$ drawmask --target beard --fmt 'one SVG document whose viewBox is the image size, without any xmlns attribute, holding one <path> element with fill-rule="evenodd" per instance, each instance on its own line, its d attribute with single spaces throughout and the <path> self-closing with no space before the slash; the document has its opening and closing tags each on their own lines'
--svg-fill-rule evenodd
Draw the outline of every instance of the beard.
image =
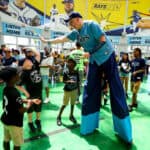
<svg viewBox="0 0 150 150">
<path fill-rule="evenodd" d="M 71 9 L 67 9 L 69 10 L 65 9 L 65 11 L 68 15 L 70 13 L 75 9 L 73 8 Z"/>
</svg>

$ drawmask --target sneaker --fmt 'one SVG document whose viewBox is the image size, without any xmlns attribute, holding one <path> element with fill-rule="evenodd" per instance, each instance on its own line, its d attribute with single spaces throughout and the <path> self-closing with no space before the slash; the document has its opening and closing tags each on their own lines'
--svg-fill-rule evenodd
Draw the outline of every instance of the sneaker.
<svg viewBox="0 0 150 150">
<path fill-rule="evenodd" d="M 76 99 L 75 104 L 80 104 L 80 102 L 81 101 L 77 100 Z"/>
<path fill-rule="evenodd" d="M 49 98 L 45 98 L 44 102 L 45 104 L 51 101 L 50 100 Z"/>
<path fill-rule="evenodd" d="M 75 118 L 73 117 L 75 116 L 71 116 L 70 118 L 69 116 L 70 121 L 71 121 L 75 124 L 77 124 L 77 122 Z"/>
<path fill-rule="evenodd" d="M 129 105 L 128 108 L 129 112 L 132 112 L 133 110 L 131 105 Z"/>
<path fill-rule="evenodd" d="M 138 106 L 138 104 L 132 104 L 128 106 L 129 113 L 130 112 L 134 111 L 133 110 L 133 108 L 137 108 Z"/>
<path fill-rule="evenodd" d="M 33 122 L 29 123 L 28 124 L 28 125 L 30 129 L 31 132 L 35 132 L 36 130 L 33 124 Z"/>
<path fill-rule="evenodd" d="M 37 127 L 38 131 L 41 131 L 41 121 L 39 120 L 35 120 L 35 123 Z"/>
<path fill-rule="evenodd" d="M 57 125 L 60 126 L 62 125 L 61 118 L 57 118 Z"/>
</svg>

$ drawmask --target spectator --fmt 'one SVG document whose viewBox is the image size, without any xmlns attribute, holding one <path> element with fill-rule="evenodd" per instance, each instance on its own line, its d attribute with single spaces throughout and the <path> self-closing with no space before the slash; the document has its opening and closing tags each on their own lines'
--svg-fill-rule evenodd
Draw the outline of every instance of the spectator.
<svg viewBox="0 0 150 150">
<path fill-rule="evenodd" d="M 77 122 L 75 118 L 73 112 L 74 114 L 74 108 L 75 102 L 77 98 L 78 94 L 79 83 L 79 79 L 78 72 L 77 72 L 74 70 L 76 63 L 73 59 L 68 59 L 68 64 L 67 62 L 68 68 L 68 72 L 65 72 L 63 76 L 63 82 L 65 83 L 64 87 L 64 91 L 63 104 L 60 109 L 59 113 L 57 117 L 57 124 L 58 126 L 62 125 L 61 116 L 66 106 L 66 104 L 67 106 L 70 99 L 70 101 L 71 107 L 69 119 L 75 124 L 77 123 Z"/>
<path fill-rule="evenodd" d="M 138 93 L 140 88 L 141 82 L 142 82 L 145 71 L 145 60 L 140 56 L 142 56 L 141 49 L 139 48 L 135 48 L 133 54 L 134 54 L 134 58 L 131 62 L 131 85 L 132 97 L 132 101 L 130 105 L 129 106 L 129 111 L 131 111 L 134 109 L 132 108 L 136 108 L 138 107 L 137 96 Z"/>
<path fill-rule="evenodd" d="M 3 142 L 3 146 L 4 150 L 10 150 L 10 142 L 12 139 L 14 146 L 13 150 L 19 150 L 22 148 L 20 148 L 24 141 L 23 140 L 23 113 L 25 112 L 31 107 L 32 103 L 40 104 L 40 100 L 38 99 L 31 100 L 27 99 L 23 99 L 22 100 L 21 95 L 18 91 L 15 86 L 19 79 L 18 73 L 16 68 L 12 68 L 8 67 L 3 69 L 0 72 L 0 79 L 2 79 L 5 83 L 6 81 L 6 85 L 3 90 L 3 113 L 1 117 L 1 120 L 3 124 L 4 136 Z M 23 106 L 23 103 L 26 103 L 26 107 Z"/>
</svg>

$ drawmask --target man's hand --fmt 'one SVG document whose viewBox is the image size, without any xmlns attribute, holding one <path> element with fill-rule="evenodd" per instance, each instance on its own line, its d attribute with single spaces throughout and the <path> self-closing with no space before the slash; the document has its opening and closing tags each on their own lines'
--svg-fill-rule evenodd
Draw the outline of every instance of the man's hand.
<svg viewBox="0 0 150 150">
<path fill-rule="evenodd" d="M 49 42 L 42 36 L 40 36 L 40 40 L 44 43 L 45 43 Z"/>
</svg>

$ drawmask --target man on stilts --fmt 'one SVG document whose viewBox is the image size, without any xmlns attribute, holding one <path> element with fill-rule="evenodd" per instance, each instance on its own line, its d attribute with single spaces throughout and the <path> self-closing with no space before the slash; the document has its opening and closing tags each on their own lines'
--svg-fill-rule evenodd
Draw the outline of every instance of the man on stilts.
<svg viewBox="0 0 150 150">
<path fill-rule="evenodd" d="M 82 111 L 81 126 L 80 130 L 81 134 L 85 135 L 93 132 L 99 125 L 100 98 L 101 96 L 101 77 L 102 73 L 105 73 L 107 79 L 109 84 L 110 90 L 110 96 L 112 113 L 115 133 L 119 135 L 123 139 L 130 144 L 132 141 L 132 132 L 130 118 L 128 108 L 126 102 L 124 90 L 119 76 L 117 65 L 115 58 L 115 54 L 114 49 L 110 41 L 100 27 L 99 24 L 93 21 L 83 21 L 81 14 L 77 12 L 72 12 L 69 16 L 68 20 L 66 20 L 72 28 L 75 28 L 71 32 L 64 36 L 58 38 L 47 40 L 42 37 L 41 38 L 42 41 L 54 44 L 66 42 L 70 40 L 74 41 L 77 40 L 81 45 L 84 49 L 84 51 L 90 53 L 89 64 L 87 79 L 85 83 L 84 88 L 82 107 Z"/>
</svg>

